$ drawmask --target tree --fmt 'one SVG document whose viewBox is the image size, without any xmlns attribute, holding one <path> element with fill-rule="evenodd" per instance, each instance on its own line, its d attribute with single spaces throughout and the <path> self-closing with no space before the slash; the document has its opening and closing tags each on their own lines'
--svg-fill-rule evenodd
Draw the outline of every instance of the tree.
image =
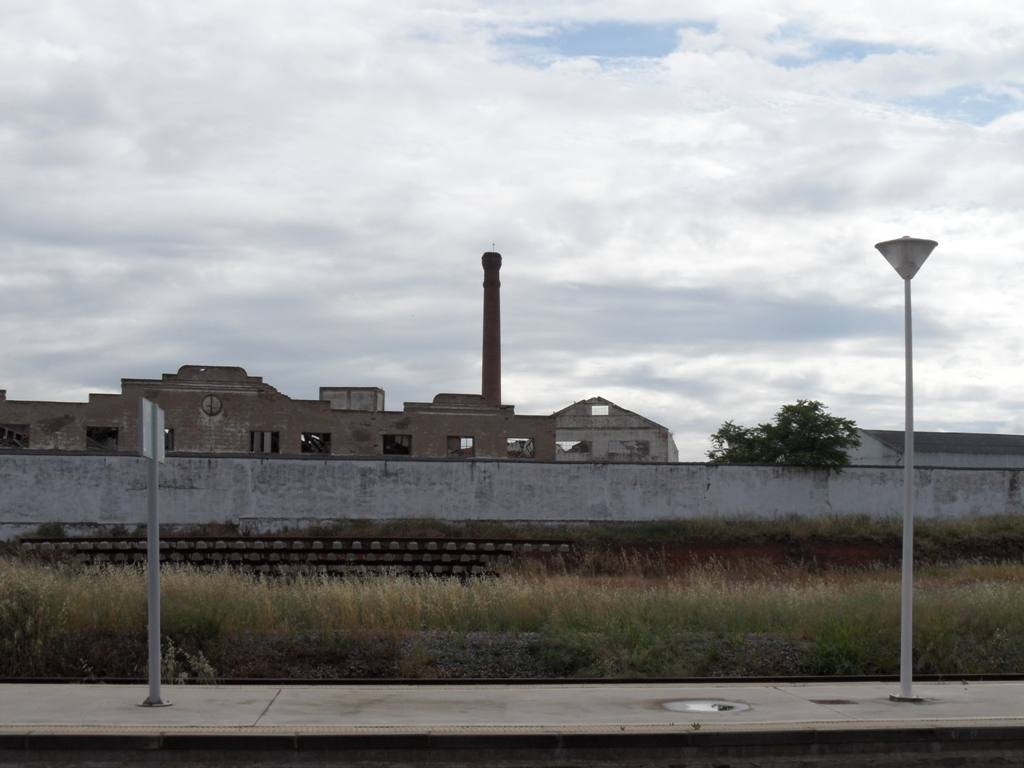
<svg viewBox="0 0 1024 768">
<path fill-rule="evenodd" d="M 830 415 L 822 402 L 802 399 L 795 403 L 782 406 L 771 422 L 747 428 L 727 420 L 711 437 L 712 448 L 707 454 L 712 463 L 744 463 L 839 468 L 849 464 L 848 449 L 861 445 L 856 425 L 852 420 Z"/>
</svg>

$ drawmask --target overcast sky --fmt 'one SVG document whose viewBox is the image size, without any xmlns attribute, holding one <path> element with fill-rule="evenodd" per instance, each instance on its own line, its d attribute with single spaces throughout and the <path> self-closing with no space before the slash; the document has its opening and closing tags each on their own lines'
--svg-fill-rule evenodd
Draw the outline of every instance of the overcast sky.
<svg viewBox="0 0 1024 768">
<path fill-rule="evenodd" d="M 479 392 L 483 250 L 502 252 L 503 396 L 520 413 L 547 413 L 599 394 L 672 428 L 683 460 L 703 460 L 709 436 L 725 418 L 746 425 L 769 419 L 781 404 L 809 397 L 868 428 L 903 428 L 902 282 L 872 245 L 907 233 L 940 242 L 914 281 L 917 428 L 1024 433 L 1024 269 L 1024 4 L 1008 2 L 757 0 L 684 2 L 358 2 L 136 2 L 0 0 L 0 385 L 11 399 L 86 399 L 88 392 L 118 392 L 120 377 L 157 377 L 186 363 L 240 365 L 293 398 L 316 398 L 319 385 L 384 386 L 389 409 L 442 392 Z"/>
</svg>

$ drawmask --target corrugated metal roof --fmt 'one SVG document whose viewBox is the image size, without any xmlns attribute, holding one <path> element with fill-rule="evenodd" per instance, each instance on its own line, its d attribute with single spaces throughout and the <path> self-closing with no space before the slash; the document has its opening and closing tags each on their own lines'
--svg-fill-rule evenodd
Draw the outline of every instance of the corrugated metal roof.
<svg viewBox="0 0 1024 768">
<path fill-rule="evenodd" d="M 1020 454 L 1024 455 L 1024 435 L 946 432 L 923 432 L 914 430 L 914 452 L 926 453 L 975 454 L 998 454 L 1003 455 Z M 866 434 L 901 454 L 904 448 L 904 432 L 896 430 L 861 430 Z"/>
</svg>

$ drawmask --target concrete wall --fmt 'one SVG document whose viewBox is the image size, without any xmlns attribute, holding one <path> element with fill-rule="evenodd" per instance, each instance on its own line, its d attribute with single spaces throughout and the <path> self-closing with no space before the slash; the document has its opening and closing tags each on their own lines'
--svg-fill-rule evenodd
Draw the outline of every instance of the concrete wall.
<svg viewBox="0 0 1024 768">
<path fill-rule="evenodd" d="M 848 451 L 849 460 L 851 465 L 860 466 L 902 466 L 902 453 L 891 448 L 863 431 L 859 430 L 861 442 L 859 446 Z M 920 455 L 914 464 L 921 466 L 935 463 L 922 461 Z M 954 464 L 946 464 L 941 466 L 957 466 Z"/>
<path fill-rule="evenodd" d="M 376 387 L 319 387 L 319 399 L 330 403 L 331 409 L 342 410 L 381 411 L 385 410 L 385 394 L 383 389 Z"/>
<path fill-rule="evenodd" d="M 936 466 L 945 466 L 965 468 L 984 468 L 993 467 L 1024 468 L 1024 455 L 1018 454 L 976 454 L 929 452 L 915 452 L 915 464 L 926 464 Z"/>
<path fill-rule="evenodd" d="M 161 506 L 163 522 L 180 525 L 227 522 L 263 529 L 341 518 L 375 518 L 432 517 L 455 520 L 496 519 L 531 521 L 635 521 L 706 517 L 769 518 L 791 515 L 867 514 L 875 516 L 899 516 L 902 508 L 902 469 L 853 467 L 839 473 L 795 468 L 685 464 L 582 464 L 549 462 L 388 460 L 300 457 L 207 456 L 171 457 L 161 468 Z M 10 451 L 0 454 L 0 537 L 29 533 L 42 522 L 133 526 L 145 520 L 145 472 L 142 460 L 131 456 Z M 918 517 L 956 517 L 996 514 L 1024 514 L 1021 492 L 1023 471 L 922 468 L 916 474 Z"/>
</svg>

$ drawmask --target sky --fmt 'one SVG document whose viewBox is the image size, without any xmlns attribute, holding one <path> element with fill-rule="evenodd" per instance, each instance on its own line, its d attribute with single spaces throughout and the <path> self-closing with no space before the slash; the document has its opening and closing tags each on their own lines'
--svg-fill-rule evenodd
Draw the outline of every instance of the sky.
<svg viewBox="0 0 1024 768">
<path fill-rule="evenodd" d="M 184 364 L 240 365 L 293 398 L 316 399 L 319 386 L 383 386 L 389 410 L 445 392 L 480 392 L 482 251 L 502 252 L 503 399 L 525 414 L 545 414 L 598 394 L 672 429 L 683 461 L 703 461 L 711 435 L 725 419 L 748 425 L 766 421 L 785 403 L 813 398 L 865 428 L 903 429 L 903 293 L 900 279 L 872 245 L 906 234 L 940 243 L 913 282 L 916 429 L 1024 433 L 1024 269 L 1024 4 L 1004 2 L 759 0 L 491 2 L 205 0 L 201 2 L 0 0 L 0 363 L 0 386 L 11 400 L 84 400 L 90 392 L 118 392 L 121 378 L 157 377 Z"/>
</svg>

